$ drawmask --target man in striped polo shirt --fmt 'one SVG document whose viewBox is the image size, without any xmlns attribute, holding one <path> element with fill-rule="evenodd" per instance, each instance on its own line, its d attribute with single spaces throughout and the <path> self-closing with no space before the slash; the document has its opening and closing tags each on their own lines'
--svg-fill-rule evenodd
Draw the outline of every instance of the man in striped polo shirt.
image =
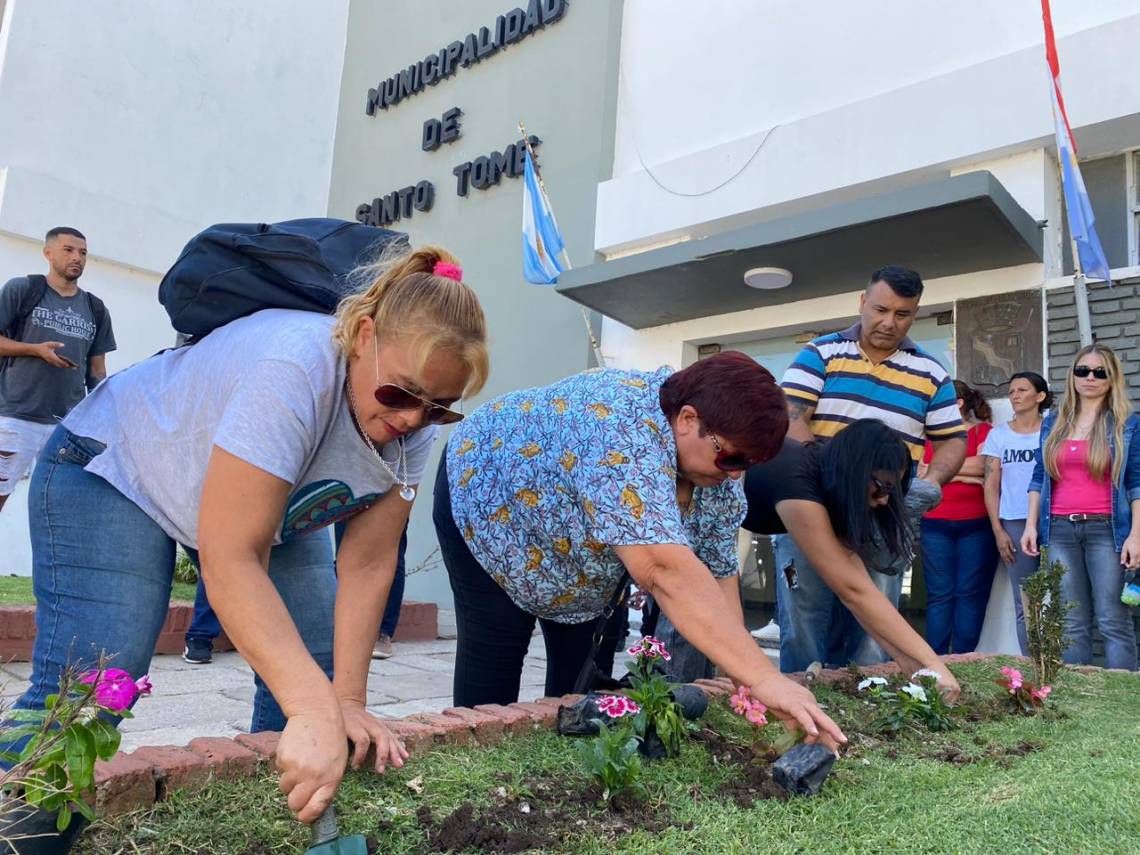
<svg viewBox="0 0 1140 855">
<path fill-rule="evenodd" d="M 781 384 L 787 398 L 790 422 L 788 436 L 803 442 L 833 437 L 855 419 L 876 418 L 896 430 L 906 442 L 917 468 L 928 438 L 934 447 L 933 460 L 920 474 L 923 484 L 912 484 L 912 493 L 928 495 L 923 507 L 933 507 L 940 499 L 941 486 L 954 477 L 966 457 L 966 438 L 952 382 L 944 366 L 906 337 L 917 315 L 923 284 L 917 272 L 891 265 L 875 271 L 860 299 L 860 320 L 851 328 L 815 339 L 804 348 L 784 376 Z M 776 537 L 778 616 L 781 633 L 781 670 L 798 672 L 817 660 L 829 665 L 873 664 L 886 658 L 883 650 L 863 629 L 787 535 Z M 888 574 L 867 568 L 877 586 L 897 609 L 903 570 L 911 556 L 897 556 Z M 884 478 L 894 480 L 895 473 L 884 473 Z"/>
</svg>

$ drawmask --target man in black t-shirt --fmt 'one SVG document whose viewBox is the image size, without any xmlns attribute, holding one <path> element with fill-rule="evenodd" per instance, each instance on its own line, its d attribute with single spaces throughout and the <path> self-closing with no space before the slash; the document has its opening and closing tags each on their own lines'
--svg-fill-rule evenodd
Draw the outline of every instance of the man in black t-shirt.
<svg viewBox="0 0 1140 855">
<path fill-rule="evenodd" d="M 88 259 L 85 236 L 70 227 L 56 227 L 47 232 L 43 254 L 49 265 L 47 276 L 33 275 L 11 278 L 0 291 L 0 510 L 20 480 L 26 476 L 55 425 L 106 375 L 105 355 L 116 347 L 109 315 L 100 300 L 77 286 Z"/>
</svg>

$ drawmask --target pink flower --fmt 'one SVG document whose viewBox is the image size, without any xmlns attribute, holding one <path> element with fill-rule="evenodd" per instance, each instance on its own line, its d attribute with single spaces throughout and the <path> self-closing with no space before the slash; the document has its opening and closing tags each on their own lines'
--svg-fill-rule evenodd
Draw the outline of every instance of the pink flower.
<svg viewBox="0 0 1140 855">
<path fill-rule="evenodd" d="M 1016 690 L 1021 688 L 1023 684 L 1023 678 L 1021 672 L 1017 669 L 1007 666 L 1003 666 L 1000 670 L 1003 675 L 1008 679 L 1008 689 L 1011 694 L 1016 693 Z"/>
<path fill-rule="evenodd" d="M 620 718 L 628 714 L 636 714 L 641 711 L 639 705 L 628 698 L 620 695 L 607 695 L 598 699 L 597 704 L 600 711 L 613 719 Z"/>
<path fill-rule="evenodd" d="M 652 636 L 644 636 L 638 643 L 628 648 L 627 653 L 632 656 L 641 657 L 648 659 L 660 658 L 666 662 L 671 660 L 671 656 L 667 651 L 663 643 L 659 640 Z"/>
<path fill-rule="evenodd" d="M 80 682 L 95 686 L 94 694 L 97 705 L 113 712 L 121 712 L 129 708 L 140 695 L 150 694 L 152 687 L 148 676 L 141 677 L 137 682 L 133 681 L 128 673 L 121 669 L 108 668 L 103 671 L 90 671 L 80 676 Z"/>
<path fill-rule="evenodd" d="M 730 698 L 730 702 L 734 711 L 739 715 L 745 715 L 751 707 L 752 703 L 749 690 L 747 686 L 741 685 L 735 694 Z"/>
<path fill-rule="evenodd" d="M 756 726 L 763 726 L 767 724 L 766 711 L 765 705 L 757 701 L 753 701 L 752 706 L 743 714 L 748 721 Z"/>
<path fill-rule="evenodd" d="M 748 721 L 757 726 L 767 725 L 766 712 L 766 706 L 761 702 L 751 698 L 748 686 L 741 685 L 730 699 L 734 712 L 745 717 Z"/>
<path fill-rule="evenodd" d="M 1032 691 L 1031 696 L 1034 700 L 1038 700 L 1044 702 L 1047 697 L 1051 692 L 1051 687 L 1046 685 Z"/>
</svg>

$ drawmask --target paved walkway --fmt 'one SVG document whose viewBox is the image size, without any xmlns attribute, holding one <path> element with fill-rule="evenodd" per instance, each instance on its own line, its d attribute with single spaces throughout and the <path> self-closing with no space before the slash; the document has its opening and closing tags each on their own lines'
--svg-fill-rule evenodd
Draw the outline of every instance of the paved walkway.
<svg viewBox="0 0 1140 855">
<path fill-rule="evenodd" d="M 150 671 L 155 692 L 135 706 L 136 717 L 121 724 L 123 750 L 129 750 L 146 745 L 183 745 L 198 736 L 232 736 L 249 730 L 254 690 L 252 670 L 236 652 L 217 654 L 210 665 L 190 665 L 177 656 L 155 656 Z M 437 712 L 450 706 L 455 653 L 454 614 L 452 610 L 439 610 L 439 640 L 396 643 L 396 655 L 385 661 L 373 660 L 370 670 L 368 705 L 371 711 L 383 717 L 400 717 L 421 712 Z M 544 695 L 546 658 L 542 636 L 536 634 L 524 663 L 520 699 L 529 700 Z M 31 663 L 9 663 L 0 670 L 0 701 L 9 702 L 26 689 Z"/>
</svg>

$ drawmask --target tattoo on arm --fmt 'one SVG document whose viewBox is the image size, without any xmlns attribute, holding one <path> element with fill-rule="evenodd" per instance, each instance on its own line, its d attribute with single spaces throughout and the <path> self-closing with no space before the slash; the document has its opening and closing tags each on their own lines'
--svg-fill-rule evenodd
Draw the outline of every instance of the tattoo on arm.
<svg viewBox="0 0 1140 855">
<path fill-rule="evenodd" d="M 993 474 L 997 460 L 996 458 L 987 456 L 984 461 L 984 473 L 987 477 Z"/>
<path fill-rule="evenodd" d="M 795 398 L 788 398 L 787 403 L 788 415 L 790 422 L 799 419 L 803 420 L 805 416 L 809 417 L 814 410 L 814 406 L 808 405 L 807 403 Z"/>
</svg>

